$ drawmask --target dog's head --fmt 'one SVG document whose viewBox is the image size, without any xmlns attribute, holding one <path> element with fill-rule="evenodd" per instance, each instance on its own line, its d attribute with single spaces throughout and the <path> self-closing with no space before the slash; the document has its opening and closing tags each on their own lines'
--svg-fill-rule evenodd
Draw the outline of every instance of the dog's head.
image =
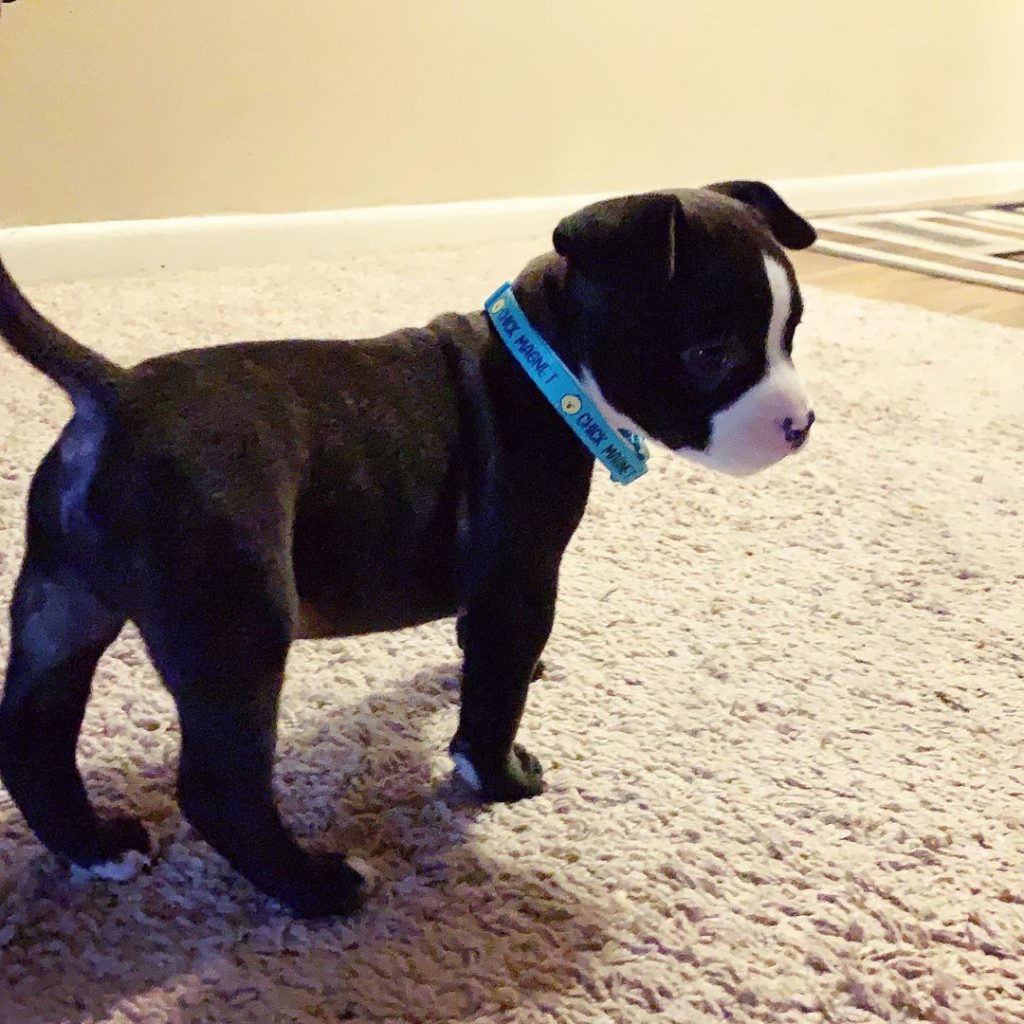
<svg viewBox="0 0 1024 1024">
<path fill-rule="evenodd" d="M 785 249 L 807 248 L 815 239 L 814 229 L 763 182 L 725 182 L 700 189 L 645 194 L 597 202 L 562 220 L 554 234 L 555 249 L 568 263 L 567 292 L 571 302 L 569 341 L 588 389 L 613 425 L 643 432 L 682 455 L 732 475 L 747 475 L 769 466 L 803 445 L 814 419 L 809 399 L 792 362 L 793 336 L 802 314 L 801 296 Z"/>
</svg>

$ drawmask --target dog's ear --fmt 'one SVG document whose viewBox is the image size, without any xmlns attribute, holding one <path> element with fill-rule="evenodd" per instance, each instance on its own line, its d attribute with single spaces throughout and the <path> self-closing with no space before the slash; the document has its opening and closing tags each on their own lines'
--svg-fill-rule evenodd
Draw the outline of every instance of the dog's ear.
<svg viewBox="0 0 1024 1024">
<path fill-rule="evenodd" d="M 671 281 L 675 271 L 676 234 L 681 227 L 683 216 L 677 197 L 665 194 L 650 194 L 623 197 L 600 201 L 564 218 L 555 229 L 553 239 L 555 250 L 592 281 L 611 287 L 661 289 Z"/>
<path fill-rule="evenodd" d="M 740 180 L 714 183 L 705 187 L 709 190 L 715 191 L 742 202 L 752 208 L 764 219 L 776 240 L 785 247 L 791 249 L 804 249 L 813 244 L 817 237 L 815 230 L 807 221 L 792 210 L 772 188 L 763 182 Z"/>
</svg>

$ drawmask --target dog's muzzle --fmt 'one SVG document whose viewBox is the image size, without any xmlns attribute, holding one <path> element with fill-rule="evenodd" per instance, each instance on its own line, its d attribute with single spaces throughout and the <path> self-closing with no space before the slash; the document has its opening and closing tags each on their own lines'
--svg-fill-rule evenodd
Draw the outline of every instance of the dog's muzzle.
<svg viewBox="0 0 1024 1024">
<path fill-rule="evenodd" d="M 735 476 L 750 475 L 768 467 L 800 449 L 806 444 L 815 416 L 803 384 L 789 362 L 774 366 L 766 376 L 731 405 L 712 415 L 709 442 L 704 450 L 678 449 L 678 453 L 709 468 Z"/>
</svg>

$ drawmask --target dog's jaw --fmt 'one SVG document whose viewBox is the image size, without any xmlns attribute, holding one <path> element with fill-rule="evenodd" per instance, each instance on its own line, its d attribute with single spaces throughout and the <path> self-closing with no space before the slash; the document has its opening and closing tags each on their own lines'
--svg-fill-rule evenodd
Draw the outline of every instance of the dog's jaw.
<svg viewBox="0 0 1024 1024">
<path fill-rule="evenodd" d="M 592 372 L 588 367 L 584 366 L 581 371 L 580 378 L 584 390 L 607 421 L 617 430 L 624 430 L 642 436 L 646 436 L 646 432 L 636 422 L 609 403 Z"/>
</svg>

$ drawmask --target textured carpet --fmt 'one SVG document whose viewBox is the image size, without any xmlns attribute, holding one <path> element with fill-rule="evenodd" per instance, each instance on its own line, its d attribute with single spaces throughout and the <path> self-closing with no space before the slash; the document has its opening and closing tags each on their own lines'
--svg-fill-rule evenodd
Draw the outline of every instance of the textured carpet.
<svg viewBox="0 0 1024 1024">
<path fill-rule="evenodd" d="M 716 477 L 658 451 L 648 478 L 625 490 L 601 480 L 567 559 L 547 678 L 534 685 L 521 736 L 547 765 L 548 794 L 519 806 L 482 808 L 450 776 L 444 749 L 456 721 L 457 661 L 451 622 L 378 638 L 296 644 L 283 706 L 278 783 L 286 813 L 301 836 L 350 849 L 377 877 L 369 904 L 353 921 L 298 923 L 252 891 L 182 823 L 172 797 L 177 738 L 172 708 L 130 630 L 101 663 L 79 755 L 97 801 L 144 815 L 161 847 L 152 871 L 124 884 L 73 879 L 40 849 L 5 796 L 0 797 L 0 1020 L 5 1024 L 116 1022 L 509 1021 L 1006 1022 L 1024 1019 L 1024 699 L 1021 659 L 1024 501 L 1024 332 L 811 291 L 797 349 L 820 419 L 806 453 L 745 482 Z M 35 287 L 37 303 L 85 340 L 124 362 L 204 341 L 301 334 L 359 335 L 422 320 L 445 308 L 472 308 L 536 249 L 513 244 L 328 263 Z M 0 597 L 6 602 L 22 551 L 23 505 L 30 474 L 67 414 L 62 396 L 9 354 L 0 352 Z"/>
</svg>

